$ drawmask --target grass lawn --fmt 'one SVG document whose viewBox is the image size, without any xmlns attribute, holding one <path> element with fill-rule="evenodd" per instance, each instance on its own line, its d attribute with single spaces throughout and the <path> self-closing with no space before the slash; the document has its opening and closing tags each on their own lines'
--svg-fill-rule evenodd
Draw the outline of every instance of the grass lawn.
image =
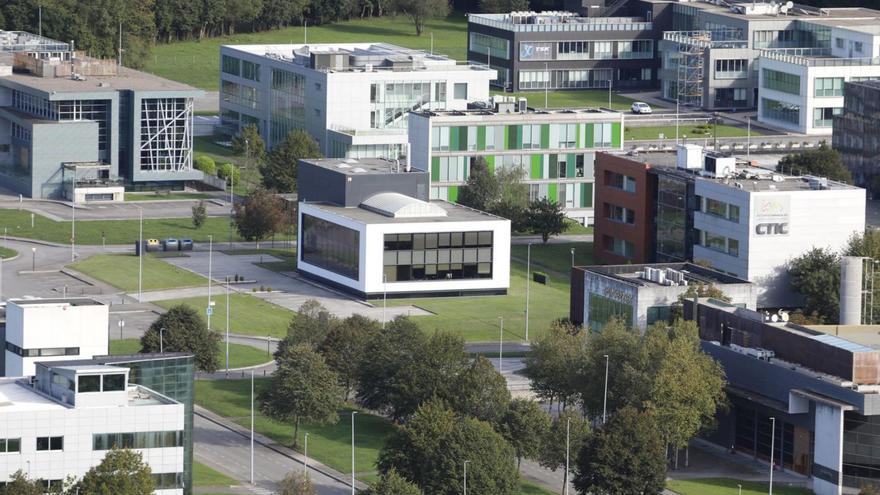
<svg viewBox="0 0 880 495">
<path fill-rule="evenodd" d="M 230 332 L 244 335 L 282 337 L 286 335 L 287 328 L 293 315 L 292 311 L 264 301 L 250 294 L 236 293 L 230 293 Z M 226 332 L 226 302 L 225 291 L 218 287 L 214 291 L 212 297 L 215 303 L 212 319 L 212 329 L 219 332 Z M 207 296 L 157 301 L 154 303 L 167 309 L 180 304 L 185 304 L 195 308 L 202 318 L 206 320 Z"/>
<path fill-rule="evenodd" d="M 230 343 L 230 368 L 236 368 L 247 367 L 265 363 L 272 360 L 271 356 L 267 355 L 266 351 L 251 346 L 238 344 Z M 130 354 L 137 354 L 140 350 L 140 341 L 137 339 L 124 339 L 120 340 L 110 340 L 109 351 L 111 355 Z M 220 371 L 225 370 L 225 342 L 221 341 L 218 346 L 220 349 Z"/>
<path fill-rule="evenodd" d="M 79 262 L 69 265 L 73 269 L 112 285 L 126 292 L 134 292 L 138 290 L 138 282 L 139 262 L 137 256 L 122 254 L 98 254 Z M 142 286 L 143 290 L 152 290 L 207 285 L 207 278 L 146 255 L 143 259 Z"/>
<path fill-rule="evenodd" d="M 236 480 L 217 471 L 201 463 L 194 461 L 193 464 L 193 483 L 195 487 L 206 486 L 211 486 L 215 487 L 237 485 L 238 483 Z"/>
<path fill-rule="evenodd" d="M 211 196 L 207 194 L 201 193 L 172 192 L 174 193 L 151 193 L 147 194 L 129 193 L 125 194 L 125 201 L 130 202 L 145 201 L 168 200 L 197 200 L 210 198 Z"/>
<path fill-rule="evenodd" d="M 625 140 L 654 140 L 659 139 L 659 134 L 664 134 L 666 140 L 675 140 L 676 132 L 675 126 L 625 126 Z M 686 136 L 690 139 L 712 139 L 714 135 L 710 125 L 708 134 L 700 130 L 695 128 L 694 124 L 690 123 L 686 125 L 682 124 L 679 128 L 679 133 L 682 137 Z M 749 131 L 745 128 L 722 124 L 718 124 L 717 137 L 737 137 L 746 136 Z M 759 132 L 752 130 L 752 136 L 759 136 Z"/>
<path fill-rule="evenodd" d="M 768 493 L 768 484 L 761 482 L 740 481 L 728 478 L 708 478 L 696 480 L 671 480 L 667 482 L 667 488 L 681 495 L 738 495 L 738 484 L 742 485 L 742 495 L 760 495 Z M 774 483 L 774 493 L 780 495 L 809 495 L 813 492 L 804 488 L 785 486 L 781 483 Z"/>
<path fill-rule="evenodd" d="M 564 108 L 609 107 L 608 90 L 602 89 L 593 89 L 591 90 L 571 90 L 547 91 L 547 108 Z M 507 96 L 524 97 L 528 99 L 528 106 L 535 108 L 545 108 L 545 94 L 542 90 L 528 92 L 503 92 L 495 91 L 491 93 Z M 611 99 L 611 108 L 621 110 L 629 110 L 634 100 L 624 97 L 612 92 Z"/>
<path fill-rule="evenodd" d="M 565 221 L 569 228 L 561 235 L 586 235 L 593 234 L 593 227 L 585 226 L 576 221 L 570 219 L 566 219 Z"/>
<path fill-rule="evenodd" d="M 548 490 L 532 482 L 521 479 L 520 482 L 520 495 L 555 495 L 556 492 Z"/>
<path fill-rule="evenodd" d="M 19 253 L 15 250 L 10 248 L 3 247 L 0 247 L 0 256 L 4 259 L 10 258 L 17 255 Z"/>
<path fill-rule="evenodd" d="M 207 242 L 209 235 L 214 235 L 214 239 L 228 239 L 229 231 L 229 219 L 225 217 L 208 217 L 202 229 L 195 229 L 190 218 L 144 219 L 143 224 L 143 239 L 186 238 L 190 238 L 197 242 Z M 8 235 L 42 240 L 66 244 L 70 243 L 71 226 L 69 221 L 56 222 L 40 215 L 34 215 L 34 227 L 31 229 L 31 211 L 15 209 L 0 209 L 0 230 L 6 229 Z M 136 242 L 139 234 L 139 220 L 99 220 L 77 221 L 75 227 L 77 244 L 94 245 L 102 245 L 102 234 L 107 244 L 127 244 Z M 241 240 L 237 233 L 233 228 L 233 240 Z M 39 264 L 39 247 L 36 260 Z"/>
<path fill-rule="evenodd" d="M 594 264 L 592 256 L 593 250 L 593 243 L 576 242 L 578 243 L 550 244 L 533 244 L 531 250 L 531 257 L 532 271 L 551 271 L 551 283 L 558 282 L 560 277 L 565 277 L 566 284 L 570 273 L 571 261 L 571 248 L 575 249 L 574 263 L 578 266 Z M 527 245 L 513 245 L 512 250 L 512 256 L 523 260 L 527 259 Z M 541 284 L 533 283 L 532 289 Z"/>
<path fill-rule="evenodd" d="M 195 136 L 193 146 L 196 156 L 204 155 L 213 159 L 218 167 L 222 164 L 229 162 L 239 168 L 240 172 L 240 177 L 238 182 L 233 185 L 234 193 L 240 195 L 245 195 L 261 183 L 261 175 L 256 166 L 251 166 L 244 160 L 243 156 L 235 155 L 231 148 L 224 147 L 213 142 L 211 136 Z"/>
<path fill-rule="evenodd" d="M 299 431 L 299 446 L 303 443 L 304 433 L 309 432 L 309 456 L 343 473 L 351 473 L 350 426 L 350 408 L 340 411 L 338 423 L 331 425 L 317 425 L 306 423 L 302 424 Z M 250 427 L 250 379 L 243 380 L 216 380 L 212 381 L 198 380 L 195 385 L 196 403 L 243 426 Z M 364 412 L 359 412 L 355 419 L 355 468 L 357 473 L 374 473 L 377 456 L 386 436 L 392 431 L 393 426 L 386 419 Z M 275 421 L 266 417 L 257 409 L 255 420 L 255 430 L 284 445 L 291 446 L 293 437 L 293 427 L 291 423 Z M 256 379 L 255 386 L 258 392 L 269 385 L 269 379 Z"/>
<path fill-rule="evenodd" d="M 385 17 L 355 20 L 320 26 L 308 26 L 308 43 L 325 43 L 382 42 L 396 44 L 415 49 L 430 50 L 432 32 L 434 52 L 448 55 L 458 60 L 466 60 L 467 32 L 464 14 L 457 12 L 445 19 L 427 19 L 422 36 L 416 36 L 412 22 L 404 17 Z M 218 87 L 219 61 L 219 45 L 224 44 L 274 44 L 301 43 L 304 39 L 303 27 L 299 26 L 257 33 L 247 33 L 199 40 L 160 44 L 153 48 L 152 55 L 146 61 L 146 71 L 207 90 L 216 91 Z"/>
</svg>

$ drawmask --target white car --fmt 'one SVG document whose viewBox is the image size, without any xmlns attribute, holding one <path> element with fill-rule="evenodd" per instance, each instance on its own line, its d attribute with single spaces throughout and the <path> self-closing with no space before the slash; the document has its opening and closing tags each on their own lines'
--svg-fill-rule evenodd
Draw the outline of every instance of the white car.
<svg viewBox="0 0 880 495">
<path fill-rule="evenodd" d="M 637 114 L 652 114 L 652 109 L 647 103 L 641 102 L 634 102 L 631 106 L 632 113 Z"/>
</svg>

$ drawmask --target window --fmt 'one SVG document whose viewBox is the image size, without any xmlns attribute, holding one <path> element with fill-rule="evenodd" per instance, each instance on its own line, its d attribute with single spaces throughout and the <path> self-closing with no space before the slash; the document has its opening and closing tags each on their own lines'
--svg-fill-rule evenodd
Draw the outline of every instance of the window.
<svg viewBox="0 0 880 495">
<path fill-rule="evenodd" d="M 738 206 L 730 204 L 710 198 L 703 198 L 703 212 L 711 215 L 739 223 L 739 213 L 740 211 Z"/>
<path fill-rule="evenodd" d="M 715 61 L 715 79 L 743 79 L 749 77 L 748 70 L 748 61 L 745 59 L 719 59 Z"/>
<path fill-rule="evenodd" d="M 453 88 L 454 92 L 454 99 L 461 100 L 467 100 L 468 96 L 467 83 L 455 83 Z"/>
<path fill-rule="evenodd" d="M 702 246 L 712 250 L 727 254 L 731 256 L 737 257 L 739 253 L 739 243 L 737 239 L 728 238 L 722 235 L 713 233 L 708 231 L 702 230 L 699 236 L 699 244 Z"/>
<path fill-rule="evenodd" d="M 52 372 L 52 381 L 53 385 L 68 389 L 68 390 L 75 391 L 74 382 L 68 378 L 62 375 Z"/>
<path fill-rule="evenodd" d="M 633 193 L 636 192 L 636 180 L 631 177 L 613 172 L 606 172 L 606 186 L 612 187 Z"/>
<path fill-rule="evenodd" d="M 800 120 L 799 114 L 800 112 L 800 107 L 794 104 L 782 102 L 766 98 L 761 98 L 762 102 L 761 109 L 762 115 L 766 118 L 798 125 Z"/>
<path fill-rule="evenodd" d="M 800 95 L 800 76 L 770 69 L 762 69 L 763 77 L 763 87 L 769 89 L 796 95 Z"/>
<path fill-rule="evenodd" d="M 612 221 L 630 224 L 635 224 L 635 213 L 633 210 L 615 205 L 606 204 L 606 210 L 605 212 L 606 218 Z"/>
<path fill-rule="evenodd" d="M 631 305 L 596 293 L 589 293 L 589 319 L 588 326 L 591 331 L 598 332 L 613 318 L 619 319 L 629 328 L 632 324 L 633 309 Z"/>
<path fill-rule="evenodd" d="M 16 453 L 20 452 L 20 438 L 12 438 L 10 439 L 0 439 L 0 454 L 5 453 Z"/>
<path fill-rule="evenodd" d="M 246 61 L 242 61 L 242 72 L 241 77 L 251 80 L 259 82 L 260 80 L 260 65 L 249 61 L 244 60 Z"/>
<path fill-rule="evenodd" d="M 577 124 L 554 124 L 557 130 L 558 142 L 551 144 L 556 144 L 556 147 L 561 148 L 576 148 L 577 132 Z"/>
<path fill-rule="evenodd" d="M 634 243 L 630 241 L 609 236 L 604 236 L 603 242 L 605 250 L 622 257 L 629 258 L 633 258 L 635 251 Z"/>
<path fill-rule="evenodd" d="M 113 391 L 125 391 L 125 374 L 108 374 L 102 376 L 102 391 L 106 392 Z"/>
<path fill-rule="evenodd" d="M 482 33 L 470 32 L 469 37 L 470 42 L 469 45 L 469 51 L 482 54 L 493 59 L 497 58 L 505 60 L 509 60 L 509 41 L 505 39 L 487 35 Z"/>
<path fill-rule="evenodd" d="M 303 261 L 354 280 L 358 280 L 359 274 L 359 232 L 310 215 L 303 214 L 302 219 L 302 257 Z"/>
<path fill-rule="evenodd" d="M 153 432 L 113 433 L 105 433 L 93 434 L 93 450 L 98 451 L 116 448 L 135 449 L 166 448 L 183 447 L 184 436 L 182 431 L 159 431 Z"/>
<path fill-rule="evenodd" d="M 539 149 L 541 146 L 541 125 L 521 125 L 522 135 L 523 149 Z"/>
<path fill-rule="evenodd" d="M 858 41 L 856 41 L 852 44 L 854 44 L 854 50 L 858 53 L 862 53 L 863 51 L 863 43 Z"/>
<path fill-rule="evenodd" d="M 61 356 L 79 355 L 79 348 L 63 348 L 23 349 L 14 344 L 7 342 L 6 345 L 6 350 L 21 357 Z"/>
<path fill-rule="evenodd" d="M 843 94 L 844 78 L 816 78 L 814 81 L 814 93 L 816 97 L 827 97 L 842 96 Z"/>
<path fill-rule="evenodd" d="M 610 123 L 604 123 L 600 124 L 593 124 L 594 147 L 598 148 L 607 147 L 612 147 L 613 143 L 613 132 L 614 126 Z"/>
<path fill-rule="evenodd" d="M 839 107 L 826 107 L 824 108 L 814 108 L 814 127 L 833 127 L 833 117 L 842 114 L 843 108 Z"/>
<path fill-rule="evenodd" d="M 835 38 L 835 44 L 836 48 L 841 49 L 845 48 L 844 47 L 844 39 L 840 38 Z"/>
<path fill-rule="evenodd" d="M 492 278 L 493 231 L 472 231 L 468 232 L 389 234 L 384 235 L 384 279 L 389 282 L 400 281 L 433 281 L 442 280 Z"/>
<path fill-rule="evenodd" d="M 36 451 L 58 451 L 63 450 L 63 436 L 58 436 L 54 437 L 37 437 L 36 442 Z"/>
<path fill-rule="evenodd" d="M 152 476 L 154 483 L 154 487 L 158 490 L 163 490 L 183 488 L 183 473 L 153 473 Z"/>
<path fill-rule="evenodd" d="M 222 72 L 233 75 L 238 76 L 240 75 L 240 60 L 236 58 L 226 55 L 222 55 Z"/>
<path fill-rule="evenodd" d="M 485 131 L 485 150 L 500 150 L 505 149 L 504 136 L 504 126 L 486 126 Z"/>
<path fill-rule="evenodd" d="M 101 375 L 82 375 L 77 377 L 78 387 L 78 393 L 91 392 L 100 392 L 101 380 Z"/>
</svg>

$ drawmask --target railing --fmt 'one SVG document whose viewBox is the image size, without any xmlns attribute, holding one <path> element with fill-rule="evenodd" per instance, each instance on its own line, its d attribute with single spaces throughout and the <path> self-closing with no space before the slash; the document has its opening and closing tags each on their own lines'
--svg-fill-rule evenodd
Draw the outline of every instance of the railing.
<svg viewBox="0 0 880 495">
<path fill-rule="evenodd" d="M 484 25 L 503 30 L 519 32 L 567 32 L 590 31 L 640 31 L 653 29 L 653 22 L 646 22 L 639 18 L 622 17 L 596 18 L 576 18 L 576 21 L 540 23 L 536 24 L 516 23 L 512 22 L 509 17 L 504 17 L 504 20 L 498 20 L 482 15 L 475 14 L 468 17 L 470 23 Z"/>
<path fill-rule="evenodd" d="M 838 67 L 861 66 L 869 66 L 880 65 L 880 57 L 853 58 L 831 57 L 826 56 L 830 54 L 828 49 L 806 48 L 790 49 L 759 50 L 759 55 L 764 58 L 793 64 L 811 67 Z"/>
<path fill-rule="evenodd" d="M 748 44 L 747 40 L 737 39 L 733 36 L 739 36 L 739 32 L 733 31 L 666 31 L 663 36 L 664 40 L 671 41 L 682 44 L 698 46 L 704 48 L 748 48 Z"/>
</svg>

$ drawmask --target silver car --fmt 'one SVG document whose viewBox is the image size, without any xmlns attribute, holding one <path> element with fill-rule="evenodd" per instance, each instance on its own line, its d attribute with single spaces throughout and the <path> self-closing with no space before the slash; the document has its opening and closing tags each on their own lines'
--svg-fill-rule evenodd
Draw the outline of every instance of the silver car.
<svg viewBox="0 0 880 495">
<path fill-rule="evenodd" d="M 632 113 L 637 114 L 652 114 L 652 109 L 647 103 L 641 102 L 634 102 L 631 106 Z"/>
</svg>

